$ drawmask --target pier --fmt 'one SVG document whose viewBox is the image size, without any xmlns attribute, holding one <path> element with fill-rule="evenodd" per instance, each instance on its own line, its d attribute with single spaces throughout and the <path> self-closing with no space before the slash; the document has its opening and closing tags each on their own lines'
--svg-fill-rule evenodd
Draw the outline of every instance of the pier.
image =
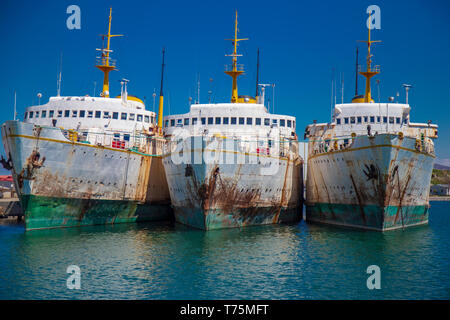
<svg viewBox="0 0 450 320">
<path fill-rule="evenodd" d="M 4 199 L 0 199 L 0 219 L 8 218 L 12 217 L 16 217 L 18 221 L 21 221 L 23 217 L 23 213 L 21 209 L 20 203 L 18 198 L 6 198 Z"/>
</svg>

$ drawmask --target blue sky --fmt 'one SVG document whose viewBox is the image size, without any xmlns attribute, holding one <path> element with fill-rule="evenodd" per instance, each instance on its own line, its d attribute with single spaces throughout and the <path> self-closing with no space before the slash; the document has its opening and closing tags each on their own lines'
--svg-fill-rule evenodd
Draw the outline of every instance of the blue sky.
<svg viewBox="0 0 450 320">
<path fill-rule="evenodd" d="M 449 0 L 414 1 L 283 1 L 131 1 L 19 1 L 1 0 L 0 5 L 0 68 L 1 72 L 0 83 L 1 122 L 13 118 L 14 89 L 17 91 L 17 107 L 21 118 L 27 105 L 37 104 L 37 92 L 43 93 L 42 103 L 56 94 L 56 80 L 61 52 L 63 56 L 62 95 L 92 95 L 96 81 L 98 94 L 101 88 L 102 73 L 94 67 L 96 53 L 95 48 L 101 47 L 100 34 L 106 33 L 109 7 L 113 8 L 112 33 L 120 33 L 126 36 L 112 39 L 113 58 L 117 59 L 119 71 L 111 73 L 110 90 L 113 96 L 120 93 L 119 79 L 124 78 L 131 80 L 128 87 L 130 93 L 146 99 L 148 109 L 152 110 L 152 94 L 154 89 L 159 92 L 161 49 L 166 46 L 165 114 L 188 112 L 188 96 L 196 97 L 196 76 L 200 75 L 200 102 L 207 102 L 209 89 L 216 102 L 228 102 L 231 94 L 231 78 L 223 73 L 224 65 L 230 63 L 230 58 L 224 55 L 232 52 L 231 42 L 223 40 L 233 36 L 234 11 L 238 10 L 240 36 L 251 39 L 241 43 L 239 50 L 244 56 L 238 61 L 246 66 L 246 74 L 239 79 L 239 94 L 255 95 L 256 51 L 260 47 L 261 83 L 276 83 L 275 100 L 275 112 L 296 116 L 299 136 L 303 136 L 304 127 L 315 119 L 324 123 L 330 118 L 330 91 L 333 67 L 337 78 L 344 74 L 344 101 L 349 102 L 354 93 L 354 65 L 356 45 L 360 47 L 360 63 L 364 63 L 365 45 L 355 41 L 367 39 L 366 8 L 373 3 L 381 8 L 381 30 L 375 30 L 372 34 L 373 39 L 383 40 L 373 48 L 374 64 L 380 64 L 381 101 L 400 93 L 399 101 L 403 102 L 405 98 L 401 83 L 410 83 L 415 87 L 410 91 L 409 100 L 412 107 L 412 122 L 432 120 L 440 126 L 436 149 L 439 158 L 450 158 L 450 105 L 450 39 Z M 66 8 L 74 3 L 81 8 L 81 30 L 69 30 L 66 26 Z M 363 86 L 363 80 L 360 76 L 360 93 Z M 374 85 L 373 94 L 377 96 Z"/>
</svg>

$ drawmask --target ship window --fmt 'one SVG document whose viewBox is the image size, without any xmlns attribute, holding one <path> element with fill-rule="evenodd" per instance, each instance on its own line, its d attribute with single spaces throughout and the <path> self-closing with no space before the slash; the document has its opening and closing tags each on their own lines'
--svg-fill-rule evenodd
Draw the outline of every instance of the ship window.
<svg viewBox="0 0 450 320">
<path fill-rule="evenodd" d="M 108 119 L 110 118 L 109 112 L 105 111 L 104 110 L 103 117 L 103 118 Z"/>
<path fill-rule="evenodd" d="M 270 124 L 270 119 L 269 118 L 265 118 L 264 120 L 264 124 L 265 126 L 269 126 Z"/>
<path fill-rule="evenodd" d="M 114 133 L 114 140 L 120 140 L 120 133 Z"/>
<path fill-rule="evenodd" d="M 169 120 L 165 120 L 165 127 L 168 127 L 169 125 Z"/>
<path fill-rule="evenodd" d="M 27 119 L 27 112 L 25 112 L 24 117 L 24 119 Z"/>
<path fill-rule="evenodd" d="M 62 117 L 62 110 L 58 110 L 58 116 L 56 117 Z"/>
<path fill-rule="evenodd" d="M 192 118 L 192 123 L 191 121 L 192 125 L 196 125 L 198 120 L 198 118 L 194 117 L 196 118 Z"/>
<path fill-rule="evenodd" d="M 347 124 L 349 123 L 349 118 L 347 117 L 344 118 L 344 123 Z"/>
<path fill-rule="evenodd" d="M 112 118 L 114 119 L 118 119 L 118 112 L 113 112 L 113 114 Z M 81 116 L 81 110 L 80 112 L 80 118 Z"/>
<path fill-rule="evenodd" d="M 362 123 L 362 118 L 363 117 L 359 116 L 357 118 L 357 123 Z"/>
<path fill-rule="evenodd" d="M 277 124 L 278 123 L 278 119 L 272 119 L 272 124 Z"/>
<path fill-rule="evenodd" d="M 32 111 L 29 112 L 29 117 L 30 119 L 34 117 L 33 116 L 34 112 Z"/>
<path fill-rule="evenodd" d="M 367 123 L 368 121 L 368 116 L 364 116 L 364 123 Z"/>
<path fill-rule="evenodd" d="M 237 118 L 235 117 L 231 117 L 231 124 L 234 125 L 237 123 Z"/>
<path fill-rule="evenodd" d="M 396 124 L 400 124 L 401 121 L 399 120 L 401 120 L 400 117 L 397 117 L 396 120 Z"/>
<path fill-rule="evenodd" d="M 356 119 L 354 118 L 356 117 L 350 117 L 350 123 L 353 124 L 354 124 Z"/>
<path fill-rule="evenodd" d="M 291 127 L 291 123 L 292 121 L 291 120 L 287 120 L 287 126 L 290 127 Z"/>
<path fill-rule="evenodd" d="M 125 142 L 126 141 L 130 141 L 130 134 L 124 134 L 123 138 Z"/>
<path fill-rule="evenodd" d="M 293 127 L 295 131 L 295 120 L 293 120 Z"/>
<path fill-rule="evenodd" d="M 135 119 L 135 114 L 134 113 L 130 113 L 129 118 L 130 121 L 134 121 Z"/>
<path fill-rule="evenodd" d="M 241 125 L 245 124 L 245 118 L 243 117 L 239 117 L 239 124 Z"/>
<path fill-rule="evenodd" d="M 101 118 L 101 111 L 95 111 L 95 118 Z"/>
<path fill-rule="evenodd" d="M 54 114 L 54 110 L 50 110 L 49 113 L 49 118 L 53 118 Z"/>
<path fill-rule="evenodd" d="M 201 119 L 201 124 L 204 125 L 206 124 L 206 119 L 207 118 L 203 117 Z"/>
<path fill-rule="evenodd" d="M 41 118 L 45 118 L 46 116 L 46 112 L 48 111 L 44 110 L 43 110 L 41 114 Z"/>
<path fill-rule="evenodd" d="M 170 122 L 170 124 L 172 127 L 175 126 L 175 119 L 171 119 Z"/>
<path fill-rule="evenodd" d="M 337 118 L 336 121 L 337 125 L 340 125 L 341 123 L 341 118 Z"/>
<path fill-rule="evenodd" d="M 139 114 L 137 116 L 137 120 L 138 122 L 142 122 L 143 120 L 143 115 Z"/>
<path fill-rule="evenodd" d="M 389 117 L 389 123 L 392 124 L 394 123 L 394 117 Z"/>
<path fill-rule="evenodd" d="M 247 118 L 247 125 L 252 125 L 252 118 L 248 117 Z"/>
<path fill-rule="evenodd" d="M 208 125 L 213 124 L 213 117 L 208 117 Z"/>
<path fill-rule="evenodd" d="M 224 125 L 228 125 L 229 123 L 229 118 L 228 117 L 224 117 L 223 119 L 223 123 Z"/>
<path fill-rule="evenodd" d="M 77 110 L 73 110 L 72 113 L 72 117 L 77 117 L 77 112 L 78 114 Z"/>
<path fill-rule="evenodd" d="M 257 125 L 261 125 L 261 118 L 255 118 L 255 124 Z"/>
<path fill-rule="evenodd" d="M 69 117 L 70 115 L 70 110 L 65 110 L 64 115 L 64 117 Z"/>
<path fill-rule="evenodd" d="M 376 117 L 372 116 L 370 118 L 370 123 L 374 123 L 375 122 L 375 118 Z"/>
<path fill-rule="evenodd" d="M 145 115 L 144 118 L 144 122 L 149 123 L 150 123 L 150 117 L 147 115 Z"/>
<path fill-rule="evenodd" d="M 184 118 L 184 125 L 189 125 L 189 118 Z"/>
<path fill-rule="evenodd" d="M 387 123 L 387 117 L 383 117 L 383 123 Z"/>
<path fill-rule="evenodd" d="M 404 124 L 407 124 L 407 120 L 408 122 L 407 118 L 404 118 Z"/>
<path fill-rule="evenodd" d="M 85 110 L 80 110 L 79 117 L 84 118 L 85 116 Z"/>
<path fill-rule="evenodd" d="M 220 125 L 221 123 L 221 117 L 216 117 L 215 119 L 215 123 L 216 125 Z"/>
<path fill-rule="evenodd" d="M 281 127 L 285 127 L 285 119 L 280 119 L 280 125 Z"/>
<path fill-rule="evenodd" d="M 181 119 L 177 119 L 177 124 L 182 124 L 182 119 L 180 118 Z"/>
<path fill-rule="evenodd" d="M 381 116 L 377 116 L 377 123 L 381 123 Z"/>
<path fill-rule="evenodd" d="M 127 113 L 121 113 L 121 120 L 127 120 Z"/>
</svg>

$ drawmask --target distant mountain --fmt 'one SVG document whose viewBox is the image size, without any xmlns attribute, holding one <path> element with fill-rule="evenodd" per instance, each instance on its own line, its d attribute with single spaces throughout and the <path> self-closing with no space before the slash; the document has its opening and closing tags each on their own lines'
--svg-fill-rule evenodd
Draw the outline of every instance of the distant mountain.
<svg viewBox="0 0 450 320">
<path fill-rule="evenodd" d="M 436 159 L 435 161 L 434 168 L 440 170 L 450 170 L 450 159 Z"/>
<path fill-rule="evenodd" d="M 435 163 L 434 165 L 434 169 L 441 170 L 450 170 L 450 167 L 448 166 L 443 165 Z"/>
</svg>

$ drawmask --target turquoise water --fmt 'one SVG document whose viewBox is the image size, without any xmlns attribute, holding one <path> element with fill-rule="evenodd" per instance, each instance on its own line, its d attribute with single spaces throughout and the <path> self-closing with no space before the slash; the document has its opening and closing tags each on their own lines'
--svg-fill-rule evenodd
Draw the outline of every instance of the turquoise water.
<svg viewBox="0 0 450 320">
<path fill-rule="evenodd" d="M 297 225 L 276 225 L 211 231 L 205 232 L 167 223 L 159 224 L 130 224 L 47 230 L 25 232 L 23 225 L 4 221 L 0 222 L 0 299 L 431 299 L 450 299 L 450 202 L 432 202 L 429 225 L 384 233 L 337 228 L 301 222 Z M 381 290 L 369 290 L 366 285 L 368 266 L 376 264 L 381 268 Z M 66 285 L 68 265 L 78 265 L 81 270 L 81 290 L 69 290 Z"/>
</svg>

